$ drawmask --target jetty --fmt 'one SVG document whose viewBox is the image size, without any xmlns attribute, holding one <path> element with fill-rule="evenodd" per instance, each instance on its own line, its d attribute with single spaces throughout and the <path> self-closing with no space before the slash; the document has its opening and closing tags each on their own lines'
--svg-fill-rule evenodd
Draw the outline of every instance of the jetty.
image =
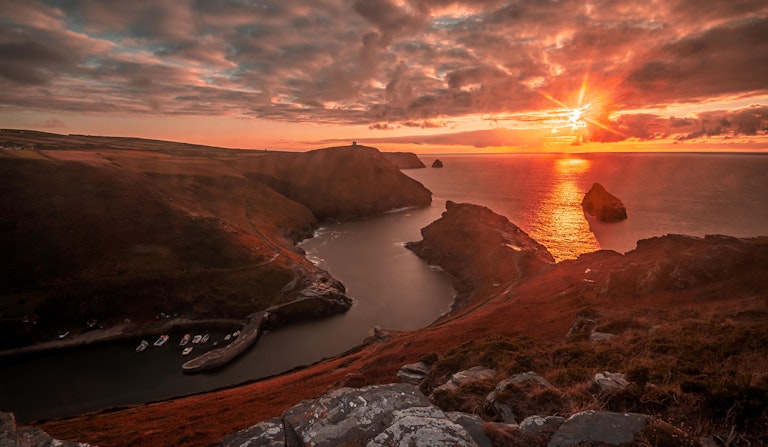
<svg viewBox="0 0 768 447">
<path fill-rule="evenodd" d="M 269 315 L 267 311 L 260 311 L 250 316 L 248 321 L 243 327 L 240 335 L 227 345 L 221 348 L 207 352 L 183 364 L 182 369 L 184 373 L 193 373 L 205 371 L 217 368 L 226 364 L 244 352 L 257 341 L 261 333 L 262 324 Z"/>
</svg>

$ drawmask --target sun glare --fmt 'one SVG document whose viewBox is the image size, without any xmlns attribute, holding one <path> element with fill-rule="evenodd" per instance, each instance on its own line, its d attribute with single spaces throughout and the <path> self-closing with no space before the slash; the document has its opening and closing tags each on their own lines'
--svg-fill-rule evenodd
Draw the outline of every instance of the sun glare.
<svg viewBox="0 0 768 447">
<path fill-rule="evenodd" d="M 551 131 L 553 134 L 564 133 L 571 135 L 575 138 L 574 142 L 579 142 L 589 137 L 595 127 L 613 133 L 621 135 L 619 131 L 611 127 L 605 117 L 609 116 L 610 100 L 609 96 L 606 92 L 588 91 L 587 77 L 585 74 L 578 92 L 568 103 L 563 100 L 557 99 L 547 92 L 539 91 L 544 97 L 560 107 L 552 112 L 553 122 Z"/>
</svg>

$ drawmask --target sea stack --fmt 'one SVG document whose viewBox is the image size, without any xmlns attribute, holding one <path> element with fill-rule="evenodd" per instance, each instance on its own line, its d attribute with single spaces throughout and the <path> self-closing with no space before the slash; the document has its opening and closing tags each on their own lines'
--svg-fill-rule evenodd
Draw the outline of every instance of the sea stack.
<svg viewBox="0 0 768 447">
<path fill-rule="evenodd" d="M 439 159 L 435 159 L 431 166 L 433 168 L 441 168 L 443 167 L 443 163 Z"/>
<path fill-rule="evenodd" d="M 627 219 L 627 214 L 625 206 L 619 198 L 611 194 L 599 183 L 594 183 L 591 188 L 585 195 L 581 204 L 584 211 L 588 214 L 606 222 L 615 222 Z"/>
</svg>

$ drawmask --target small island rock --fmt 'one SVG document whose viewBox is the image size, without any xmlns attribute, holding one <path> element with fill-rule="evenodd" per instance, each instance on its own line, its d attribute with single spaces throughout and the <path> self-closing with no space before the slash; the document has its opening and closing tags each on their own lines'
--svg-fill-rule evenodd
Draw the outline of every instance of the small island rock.
<svg viewBox="0 0 768 447">
<path fill-rule="evenodd" d="M 585 195 L 582 201 L 582 207 L 585 212 L 603 221 L 613 222 L 627 219 L 626 208 L 620 199 L 610 193 L 599 183 L 594 183 L 589 191 Z"/>
<path fill-rule="evenodd" d="M 431 166 L 433 168 L 442 168 L 443 166 L 443 164 L 441 160 L 437 159 L 435 159 Z"/>
</svg>

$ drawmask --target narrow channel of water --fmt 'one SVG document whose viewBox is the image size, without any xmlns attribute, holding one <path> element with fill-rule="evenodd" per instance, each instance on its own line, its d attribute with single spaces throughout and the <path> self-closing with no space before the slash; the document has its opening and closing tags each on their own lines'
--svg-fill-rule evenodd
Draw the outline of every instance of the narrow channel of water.
<svg viewBox="0 0 768 447">
<path fill-rule="evenodd" d="M 190 358 L 181 356 L 180 333 L 171 334 L 171 340 L 161 348 L 150 346 L 143 354 L 134 352 L 139 340 L 65 350 L 15 359 L 0 360 L 0 411 L 13 411 L 20 422 L 74 415 L 110 407 L 137 404 L 220 388 L 276 374 L 338 354 L 362 342 L 375 325 L 390 329 L 405 330 L 426 326 L 449 309 L 454 293 L 448 275 L 431 268 L 403 246 L 406 241 L 420 240 L 420 229 L 440 216 L 441 206 L 404 210 L 369 219 L 329 224 L 318 231 L 315 237 L 301 244 L 309 257 L 344 283 L 355 303 L 347 313 L 319 321 L 294 325 L 264 335 L 255 346 L 226 367 L 207 373 L 186 376 L 181 371 L 181 364 Z M 212 340 L 222 340 L 224 332 L 211 331 Z"/>
</svg>

